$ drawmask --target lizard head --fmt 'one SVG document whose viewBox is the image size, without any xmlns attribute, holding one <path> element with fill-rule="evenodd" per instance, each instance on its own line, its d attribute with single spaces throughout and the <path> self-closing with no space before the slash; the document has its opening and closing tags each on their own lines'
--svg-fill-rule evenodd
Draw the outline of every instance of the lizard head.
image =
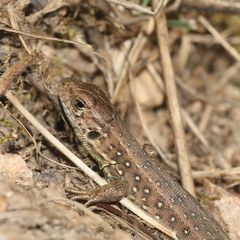
<svg viewBox="0 0 240 240">
<path fill-rule="evenodd" d="M 103 129 L 107 130 L 107 126 L 116 119 L 116 114 L 114 109 L 111 103 L 108 99 L 106 95 L 100 88 L 95 85 L 74 80 L 70 79 L 62 80 L 58 86 L 58 90 L 60 102 L 66 116 L 66 117 L 74 129 L 76 133 L 80 139 L 88 137 L 93 140 L 99 136 Z"/>
</svg>

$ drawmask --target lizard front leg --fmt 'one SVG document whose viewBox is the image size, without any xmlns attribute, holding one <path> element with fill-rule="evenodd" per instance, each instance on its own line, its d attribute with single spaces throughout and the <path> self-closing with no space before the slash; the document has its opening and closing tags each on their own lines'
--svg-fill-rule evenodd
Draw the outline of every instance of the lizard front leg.
<svg viewBox="0 0 240 240">
<path fill-rule="evenodd" d="M 102 186 L 101 186 L 89 191 L 72 191 L 70 192 L 75 193 L 79 194 L 71 199 L 76 200 L 83 200 L 87 201 L 86 205 L 89 206 L 93 205 L 97 203 L 114 203 L 119 201 L 123 198 L 127 196 L 128 192 L 127 184 L 126 182 L 114 181 Z"/>
</svg>

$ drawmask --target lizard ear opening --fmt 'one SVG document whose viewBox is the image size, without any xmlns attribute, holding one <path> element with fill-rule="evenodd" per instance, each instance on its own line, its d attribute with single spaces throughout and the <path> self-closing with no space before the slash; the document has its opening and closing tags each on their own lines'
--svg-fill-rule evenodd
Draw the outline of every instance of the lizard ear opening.
<svg viewBox="0 0 240 240">
<path fill-rule="evenodd" d="M 80 99 L 75 99 L 73 104 L 75 109 L 79 110 L 83 110 L 81 109 L 85 108 L 85 103 Z"/>
<path fill-rule="evenodd" d="M 87 133 L 89 134 L 87 135 L 89 139 L 94 140 L 98 138 L 98 136 L 99 138 L 101 134 L 97 131 L 93 130 Z"/>
</svg>

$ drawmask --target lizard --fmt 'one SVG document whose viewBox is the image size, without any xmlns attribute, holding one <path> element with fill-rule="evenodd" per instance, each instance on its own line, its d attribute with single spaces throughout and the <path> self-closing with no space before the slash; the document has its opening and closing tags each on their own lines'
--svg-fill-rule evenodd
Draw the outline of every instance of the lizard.
<svg viewBox="0 0 240 240">
<path fill-rule="evenodd" d="M 83 197 L 92 204 L 100 202 L 111 203 L 121 200 L 123 197 L 127 197 L 156 219 L 163 225 L 176 232 L 176 235 L 179 240 L 230 240 L 228 236 L 214 218 L 192 195 L 182 188 L 178 182 L 154 159 L 150 156 L 131 134 L 118 116 L 113 106 L 105 93 L 96 85 L 75 80 L 76 79 L 64 79 L 58 85 L 58 95 L 60 104 L 67 119 L 83 146 L 92 157 L 96 160 L 103 171 L 108 184 L 98 187 Z M 170 239 L 167 235 L 164 239 Z"/>
</svg>

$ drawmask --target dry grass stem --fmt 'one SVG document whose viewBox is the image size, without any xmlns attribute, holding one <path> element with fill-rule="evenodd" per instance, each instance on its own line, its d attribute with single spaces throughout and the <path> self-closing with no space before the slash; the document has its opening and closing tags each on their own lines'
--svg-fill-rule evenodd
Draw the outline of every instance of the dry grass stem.
<svg viewBox="0 0 240 240">
<path fill-rule="evenodd" d="M 126 8 L 130 9 L 146 14 L 151 15 L 155 15 L 160 9 L 164 1 L 163 0 L 159 0 L 156 5 L 155 7 L 154 5 L 155 10 L 153 11 L 150 10 L 137 4 L 135 4 L 125 0 L 117 1 L 119 0 L 104 0 L 110 3 L 112 3 L 120 5 Z"/>
<path fill-rule="evenodd" d="M 234 168 L 225 169 L 219 170 L 215 170 L 217 169 L 206 171 L 193 171 L 193 175 L 194 179 L 198 179 L 213 178 L 217 178 L 233 176 L 240 176 L 240 167 L 236 167 Z"/>
<path fill-rule="evenodd" d="M 194 134 L 204 146 L 209 152 L 210 149 L 209 144 L 206 139 L 197 126 L 193 121 L 188 113 L 183 109 L 182 110 L 182 115 L 184 119 L 188 126 Z"/>
<path fill-rule="evenodd" d="M 222 90 L 228 83 L 231 77 L 233 77 L 238 74 L 238 72 L 240 68 L 240 62 L 238 62 L 228 68 L 227 71 L 226 70 L 220 79 L 219 78 L 219 82 L 218 84 L 214 90 L 214 92 L 218 92 Z"/>
<path fill-rule="evenodd" d="M 233 13 L 237 14 L 240 13 L 240 2 L 237 0 L 182 0 L 182 5 L 188 7 L 192 7 L 201 10 L 206 10 L 210 12 L 214 11 L 219 12 Z"/>
<path fill-rule="evenodd" d="M 77 41 L 79 42 L 63 39 L 52 37 L 45 36 L 39 35 L 34 34 L 23 31 L 21 31 L 17 29 L 5 27 L 0 26 L 0 30 L 1 30 L 5 31 L 19 34 L 34 38 L 44 40 L 56 41 L 59 42 L 68 43 L 72 44 L 86 47 L 87 49 L 91 51 L 93 50 L 91 46 L 86 43 L 82 41 Z"/>
<path fill-rule="evenodd" d="M 0 30 L 4 30 L 3 31 L 15 33 L 27 36 L 33 38 L 50 41 L 62 42 L 63 43 L 68 43 L 79 46 L 83 47 L 85 50 L 89 51 L 100 58 L 101 59 L 102 59 L 108 64 L 109 64 L 106 58 L 97 52 L 93 50 L 93 49 L 90 45 L 83 41 L 82 40 L 74 41 L 52 37 L 45 36 L 39 35 L 34 34 L 23 31 L 18 30 L 16 29 L 5 27 L 0 26 Z"/>
<path fill-rule="evenodd" d="M 115 103 L 119 98 L 119 94 L 128 76 L 130 69 L 136 62 L 140 55 L 142 51 L 142 50 L 147 43 L 148 39 L 146 35 L 142 32 L 144 31 L 140 31 L 140 32 L 135 40 L 133 45 L 129 53 L 126 57 L 127 58 L 120 76 L 116 87 L 114 93 L 112 97 L 112 102 Z M 148 29 L 148 34 L 149 34 L 153 31 L 152 22 L 150 18 L 147 24 L 146 29 Z"/>
<path fill-rule="evenodd" d="M 191 167 L 189 161 L 188 154 L 186 146 L 184 130 L 181 117 L 180 109 L 177 96 L 177 92 L 174 73 L 168 44 L 168 33 L 166 19 L 164 11 L 160 11 L 160 13 L 155 19 L 156 25 L 156 29 L 158 40 L 160 54 L 161 56 L 163 72 L 166 91 L 168 102 L 170 117 L 172 124 L 177 155 L 180 174 L 183 186 L 186 189 L 193 195 L 195 195 L 195 190 L 193 181 L 191 173 Z"/>
<path fill-rule="evenodd" d="M 207 19 L 201 16 L 201 17 L 198 18 L 199 22 L 210 32 L 213 36 L 224 48 L 235 60 L 239 62 L 240 60 L 240 55 L 236 49 L 232 46 L 229 43 L 215 28 L 211 25 Z"/>
<path fill-rule="evenodd" d="M 18 17 L 14 10 L 14 5 L 12 4 L 8 4 L 7 7 L 7 9 L 11 23 L 12 27 L 17 30 L 19 30 L 18 19 Z M 33 53 L 32 52 L 32 50 L 25 41 L 23 37 L 23 36 L 20 35 L 18 36 L 24 47 L 28 53 L 29 54 Z"/>
<path fill-rule="evenodd" d="M 63 7 L 67 6 L 67 2 L 64 0 L 50 0 L 52 1 L 47 1 L 47 3 L 45 7 L 41 10 L 27 17 L 28 21 L 31 22 L 35 22 L 39 19 L 43 17 L 44 15 L 49 13 L 54 12 Z"/>
<path fill-rule="evenodd" d="M 201 119 L 199 123 L 199 129 L 201 132 L 202 134 L 205 131 L 208 125 L 211 115 L 213 111 L 213 106 L 208 104 L 207 104 L 203 113 Z"/>
<path fill-rule="evenodd" d="M 36 159 L 38 154 L 39 154 L 38 146 L 37 148 L 37 143 L 35 139 L 29 131 L 20 120 L 11 113 L 2 103 L 1 101 L 0 104 L 3 107 L 4 111 L 5 111 L 20 125 L 24 130 L 27 134 L 28 137 L 29 135 L 29 139 L 33 142 L 34 148 L 31 150 L 37 150 L 35 151 L 36 153 Z"/>
<path fill-rule="evenodd" d="M 152 137 L 150 132 L 144 119 L 144 118 L 139 102 L 138 102 L 134 92 L 134 88 L 132 84 L 132 79 L 130 82 L 130 87 L 131 93 L 133 97 L 136 107 L 140 120 L 142 127 L 147 137 L 156 150 L 163 160 L 167 163 L 167 160 L 163 152 Z"/>
<path fill-rule="evenodd" d="M 215 161 L 219 167 L 226 168 L 226 169 L 230 168 L 230 165 L 220 152 L 216 150 L 211 148 L 210 145 L 207 140 L 202 133 L 198 127 L 192 120 L 188 113 L 184 110 L 182 108 L 182 114 L 188 126 L 201 143 L 202 143 L 206 150 L 214 156 Z M 213 165 L 210 161 L 209 164 L 210 166 Z M 206 122 L 208 118 L 207 117 L 209 116 L 206 116 Z M 208 110 L 211 111 L 211 109 Z M 205 113 L 208 114 L 208 113 L 209 112 Z"/>
<path fill-rule="evenodd" d="M 34 55 L 28 55 L 24 57 L 13 65 L 7 68 L 7 69 L 0 77 L 0 95 L 2 95 L 7 91 L 11 84 L 14 79 L 20 76 L 23 71 L 31 64 L 35 62 L 36 58 L 33 58 L 37 56 L 33 54 Z"/>
<path fill-rule="evenodd" d="M 174 0 L 173 4 L 171 4 L 168 8 L 167 6 L 166 13 L 168 13 L 173 12 L 177 10 L 178 10 L 181 5 L 183 0 Z"/>
<path fill-rule="evenodd" d="M 153 77 L 153 78 L 157 84 L 159 88 L 163 93 L 165 89 L 164 84 L 164 83 L 161 77 L 154 67 L 153 64 L 149 64 L 148 63 L 147 68 L 149 72 Z"/>
</svg>

